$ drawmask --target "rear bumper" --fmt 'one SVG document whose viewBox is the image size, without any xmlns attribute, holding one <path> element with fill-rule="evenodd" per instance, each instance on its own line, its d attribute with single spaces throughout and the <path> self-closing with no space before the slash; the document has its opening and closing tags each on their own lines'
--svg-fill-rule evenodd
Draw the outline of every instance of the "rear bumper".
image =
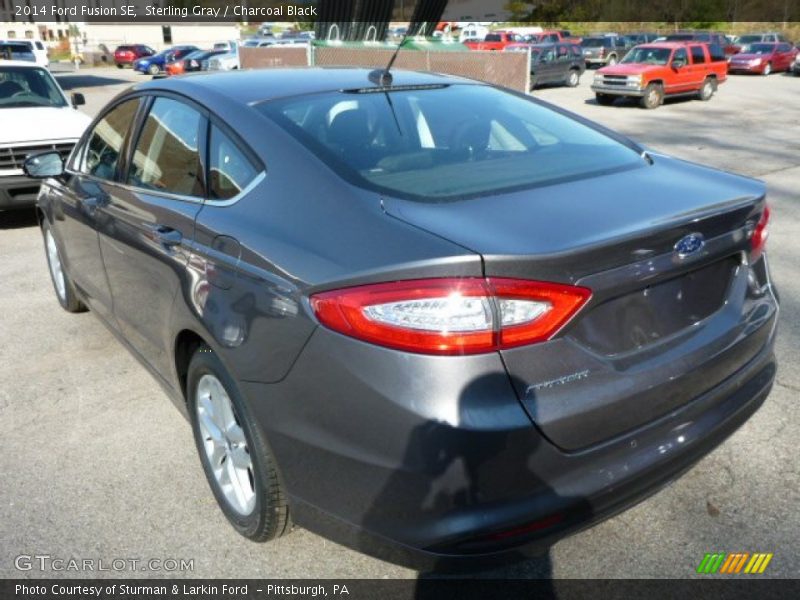
<svg viewBox="0 0 800 600">
<path fill-rule="evenodd" d="M 573 453 L 557 448 L 541 435 L 522 409 L 498 357 L 421 357 L 375 348 L 318 328 L 286 379 L 277 384 L 242 383 L 243 390 L 273 449 L 289 493 L 295 522 L 338 542 L 383 559 L 421 569 L 449 569 L 514 561 L 543 552 L 557 540 L 616 514 L 648 497 L 719 445 L 757 410 L 769 393 L 775 377 L 774 335 L 750 362 L 721 383 L 659 419 L 607 441 Z M 774 318 L 763 326 L 774 328 Z"/>
<path fill-rule="evenodd" d="M 0 176 L 0 210 L 6 210 L 24 208 L 34 207 L 40 186 L 40 181 L 21 175 L 15 175 L 13 176 Z"/>
</svg>

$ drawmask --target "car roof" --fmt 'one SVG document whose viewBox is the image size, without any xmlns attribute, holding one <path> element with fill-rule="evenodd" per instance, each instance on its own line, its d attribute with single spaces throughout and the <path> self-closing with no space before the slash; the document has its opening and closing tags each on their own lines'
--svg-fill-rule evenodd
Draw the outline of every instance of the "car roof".
<svg viewBox="0 0 800 600">
<path fill-rule="evenodd" d="M 242 70 L 222 72 L 207 72 L 197 75 L 165 79 L 158 79 L 138 84 L 131 89 L 135 91 L 154 90 L 172 91 L 192 97 L 199 97 L 204 93 L 211 93 L 217 96 L 224 96 L 237 103 L 249 104 L 275 98 L 344 90 L 378 88 L 382 87 L 368 79 L 373 69 L 357 68 L 336 68 L 315 67 L 311 68 Z M 458 83 L 481 84 L 474 81 L 458 77 L 433 73 L 399 70 L 392 69 L 393 86 L 410 86 Z"/>
<path fill-rule="evenodd" d="M 688 40 L 684 41 L 674 41 L 652 42 L 640 44 L 636 47 L 653 47 L 670 49 L 688 47 L 686 46 L 707 45 L 705 42 L 693 40 Z"/>
<path fill-rule="evenodd" d="M 45 70 L 41 66 L 34 62 L 26 60 L 6 60 L 0 57 L 0 67 L 6 66 L 21 67 L 26 67 L 32 69 L 41 69 Z"/>
</svg>

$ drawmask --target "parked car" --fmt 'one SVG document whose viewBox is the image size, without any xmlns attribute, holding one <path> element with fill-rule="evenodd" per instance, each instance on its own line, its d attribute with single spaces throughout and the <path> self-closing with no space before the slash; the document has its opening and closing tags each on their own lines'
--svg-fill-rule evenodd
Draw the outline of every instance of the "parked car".
<svg viewBox="0 0 800 600">
<path fill-rule="evenodd" d="M 777 32 L 768 32 L 764 33 L 746 34 L 737 37 L 732 43 L 738 47 L 738 51 L 742 51 L 747 46 L 754 43 L 772 43 L 776 42 L 791 43 L 784 35 Z"/>
<path fill-rule="evenodd" d="M 39 181 L 27 177 L 23 172 L 23 162 L 29 154 L 50 150 L 57 151 L 64 159 L 70 153 L 74 145 L 90 122 L 89 117 L 75 108 L 85 102 L 82 94 L 73 94 L 71 104 L 49 71 L 32 61 L 0 60 L 0 155 L 0 210 L 29 208 L 34 205 L 39 189 Z"/>
<path fill-rule="evenodd" d="M 559 43 L 557 42 L 572 43 L 580 43 L 581 39 L 579 38 L 573 38 L 568 30 L 558 30 L 556 31 L 544 31 L 537 33 L 533 33 L 523 36 L 524 42 L 532 44 Z"/>
<path fill-rule="evenodd" d="M 719 47 L 700 43 L 662 42 L 637 46 L 626 55 L 619 65 L 604 67 L 596 73 L 592 87 L 599 104 L 610 105 L 619 97 L 637 97 L 643 108 L 653 109 L 659 106 L 666 97 L 693 95 L 704 101 L 710 100 L 719 85 L 727 80 L 727 63 Z M 715 48 L 718 54 L 712 53 Z"/>
<path fill-rule="evenodd" d="M 579 84 L 580 78 L 586 68 L 580 46 L 568 43 L 560 43 L 556 44 L 510 44 L 503 50 L 507 52 L 520 51 L 531 51 L 531 69 L 530 90 L 541 84 L 561 84 L 571 87 L 575 87 Z"/>
<path fill-rule="evenodd" d="M 799 51 L 789 43 L 767 42 L 758 42 L 745 45 L 744 51 L 731 57 L 729 64 L 729 73 L 755 73 L 763 75 L 768 75 L 773 72 L 790 71 Z"/>
<path fill-rule="evenodd" d="M 238 70 L 240 67 L 240 58 L 237 47 L 236 51 L 219 54 L 208 59 L 208 71 L 223 71 Z"/>
<path fill-rule="evenodd" d="M 5 45 L 9 44 L 16 45 L 16 49 L 10 54 L 24 54 L 22 55 L 32 54 L 34 58 L 35 63 L 45 68 L 49 68 L 49 60 L 47 50 L 41 40 L 25 40 L 7 39 L 5 40 L 0 40 L 0 45 Z M 19 60 L 18 56 L 11 59 Z M 0 50 L 0 59 L 2 59 L 2 53 Z"/>
<path fill-rule="evenodd" d="M 765 255 L 769 216 L 763 182 L 656 154 L 615 133 L 529 97 L 461 78 L 399 70 L 377 80 L 369 68 L 301 70 L 268 69 L 154 80 L 129 88 L 101 111 L 64 169 L 60 154 L 40 154 L 25 161 L 29 174 L 46 178 L 37 204 L 56 298 L 69 312 L 89 307 L 151 371 L 190 424 L 211 491 L 235 530 L 259 542 L 290 532 L 290 521 L 372 554 L 427 569 L 457 560 L 517 559 L 633 505 L 668 483 L 725 440 L 761 406 L 775 379 L 774 337 L 779 309 Z"/>
<path fill-rule="evenodd" d="M 133 69 L 142 73 L 153 75 L 157 75 L 163 71 L 167 63 L 176 61 L 190 53 L 199 50 L 196 46 L 190 45 L 173 46 L 156 54 L 137 59 L 133 63 Z"/>
<path fill-rule="evenodd" d="M 584 37 L 580 44 L 583 52 L 583 56 L 587 66 L 598 65 L 615 65 L 626 52 L 626 42 L 621 36 L 605 35 L 600 36 Z"/>
<path fill-rule="evenodd" d="M 165 67 L 165 73 L 169 76 L 173 76 L 196 71 L 208 70 L 208 62 L 211 57 L 226 53 L 224 49 L 220 50 L 199 50 L 192 52 L 177 60 L 166 64 Z"/>
<path fill-rule="evenodd" d="M 0 41 L 0 60 L 13 61 L 20 61 L 36 63 L 37 59 L 29 44 L 24 44 L 18 41 L 12 40 L 7 41 Z"/>
<path fill-rule="evenodd" d="M 506 45 L 513 43 L 523 42 L 525 38 L 513 32 L 498 31 L 486 34 L 482 41 L 467 41 L 463 43 L 471 50 L 490 51 L 503 50 Z"/>
<path fill-rule="evenodd" d="M 714 46 L 718 46 L 726 56 L 731 56 L 739 52 L 740 48 L 736 44 L 732 44 L 724 34 L 713 32 L 686 32 L 672 34 L 665 36 L 665 41 L 682 42 L 699 42 L 708 44 Z"/>
<path fill-rule="evenodd" d="M 114 61 L 118 69 L 127 66 L 133 66 L 134 62 L 141 58 L 153 56 L 157 53 L 151 47 L 141 44 L 135 44 L 131 45 L 122 45 L 117 47 L 114 52 Z"/>
<path fill-rule="evenodd" d="M 791 69 L 792 73 L 796 76 L 800 75 L 800 54 L 796 56 Z"/>
<path fill-rule="evenodd" d="M 644 33 L 629 33 L 624 36 L 627 46 L 632 47 L 637 45 L 654 42 L 660 35 L 656 33 L 642 32 Z"/>
</svg>

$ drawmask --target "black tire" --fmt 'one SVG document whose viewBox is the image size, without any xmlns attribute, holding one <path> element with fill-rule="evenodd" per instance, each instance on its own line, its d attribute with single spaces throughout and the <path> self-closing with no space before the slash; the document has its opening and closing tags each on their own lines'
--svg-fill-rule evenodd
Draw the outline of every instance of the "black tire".
<svg viewBox="0 0 800 600">
<path fill-rule="evenodd" d="M 160 73 L 160 68 L 155 64 L 151 64 L 147 69 L 149 74 L 154 76 Z"/>
<path fill-rule="evenodd" d="M 711 77 L 707 77 L 705 80 L 698 93 L 698 99 L 702 101 L 709 101 L 712 97 L 717 89 L 716 80 Z"/>
<path fill-rule="evenodd" d="M 640 107 L 647 109 L 654 109 L 662 104 L 664 97 L 663 87 L 659 84 L 655 83 L 649 83 L 645 89 L 644 95 L 640 99 Z"/>
<path fill-rule="evenodd" d="M 64 310 L 71 313 L 85 312 L 87 308 L 80 299 L 72 281 L 63 265 L 62 252 L 58 245 L 57 241 L 47 220 L 43 220 L 41 227 L 45 249 L 45 253 L 51 280 L 57 300 Z M 48 237 L 52 238 L 52 242 L 58 263 L 58 268 L 52 261 L 49 249 L 49 244 Z M 59 285 L 56 280 L 58 271 L 60 271 L 63 282 L 63 291 L 59 291 Z"/>
<path fill-rule="evenodd" d="M 578 69 L 573 68 L 569 71 L 565 80 L 565 85 L 568 87 L 578 87 L 580 80 L 580 73 Z"/>
<path fill-rule="evenodd" d="M 123 67 L 123 65 L 122 64 L 118 64 L 116 65 L 118 69 L 122 69 Z"/>
<path fill-rule="evenodd" d="M 601 93 L 596 93 L 596 101 L 599 105 L 608 106 L 612 105 L 616 99 L 615 96 Z"/>
<path fill-rule="evenodd" d="M 264 542 L 281 536 L 291 531 L 291 524 L 286 496 L 273 455 L 260 428 L 253 419 L 234 381 L 214 352 L 207 345 L 201 345 L 190 360 L 187 376 L 187 404 L 197 449 L 206 477 L 220 509 L 239 534 L 255 542 Z M 231 402 L 237 423 L 242 429 L 252 464 L 251 479 L 255 494 L 255 504 L 250 514 L 242 515 L 231 507 L 213 473 L 206 452 L 200 428 L 197 407 L 197 391 L 198 383 L 203 375 L 213 375 L 222 385 Z"/>
</svg>

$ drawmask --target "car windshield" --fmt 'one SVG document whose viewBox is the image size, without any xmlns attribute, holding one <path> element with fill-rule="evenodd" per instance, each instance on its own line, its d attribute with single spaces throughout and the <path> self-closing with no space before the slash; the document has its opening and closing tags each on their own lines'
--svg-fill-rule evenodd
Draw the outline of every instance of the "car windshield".
<svg viewBox="0 0 800 600">
<path fill-rule="evenodd" d="M 749 45 L 746 49 L 746 53 L 759 54 L 771 54 L 775 48 L 775 44 L 763 43 L 754 43 Z"/>
<path fill-rule="evenodd" d="M 67 105 L 64 97 L 51 75 L 43 69 L 0 65 L 0 108 L 39 107 L 62 107 Z"/>
<path fill-rule="evenodd" d="M 668 63 L 671 51 L 667 48 L 641 47 L 635 47 L 627 53 L 621 62 L 623 63 L 661 65 L 665 65 Z"/>
<path fill-rule="evenodd" d="M 581 46 L 586 47 L 611 47 L 611 39 L 606 37 L 593 37 L 591 38 L 584 38 L 581 42 Z"/>
<path fill-rule="evenodd" d="M 381 93 L 370 89 L 359 93 L 334 92 L 266 101 L 256 105 L 261 112 L 281 126 L 342 177 L 356 185 L 390 195 L 431 202 L 486 195 L 612 172 L 645 164 L 635 149 L 600 132 L 526 98 L 487 86 L 459 85 L 418 86 Z"/>
</svg>

